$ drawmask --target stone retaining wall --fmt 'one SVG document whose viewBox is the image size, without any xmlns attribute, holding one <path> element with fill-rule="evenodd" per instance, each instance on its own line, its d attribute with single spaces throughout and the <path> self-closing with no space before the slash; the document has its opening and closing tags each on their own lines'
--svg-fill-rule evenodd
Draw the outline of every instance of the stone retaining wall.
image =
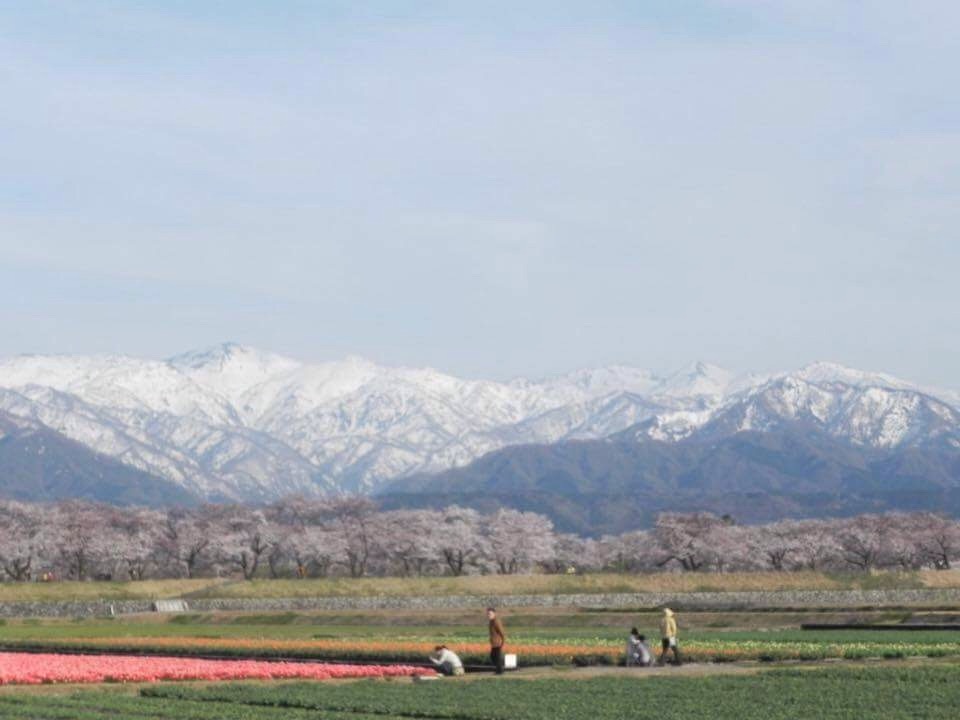
<svg viewBox="0 0 960 720">
<path fill-rule="evenodd" d="M 72 617 L 103 616 L 150 612 L 153 608 L 153 602 L 145 599 L 144 601 L 88 602 L 30 602 L 0 603 L 0 617 Z"/>
<path fill-rule="evenodd" d="M 189 610 L 194 612 L 237 611 L 262 612 L 380 610 L 464 610 L 481 608 L 491 605 L 502 608 L 546 608 L 569 607 L 592 609 L 654 609 L 666 605 L 679 610 L 750 610 L 912 608 L 960 609 L 960 588 L 954 589 L 905 589 L 893 590 L 700 592 L 678 593 L 655 592 L 645 593 L 476 596 L 418 596 L 322 597 L 267 599 L 200 599 L 188 601 Z M 153 611 L 152 601 L 137 601 L 45 603 L 0 603 L 0 617 L 69 617 L 115 615 Z"/>
<path fill-rule="evenodd" d="M 542 608 L 573 607 L 589 609 L 655 609 L 664 605 L 683 610 L 707 610 L 842 609 L 912 607 L 960 608 L 960 589 L 918 589 L 912 590 L 790 591 L 768 592 L 726 592 L 579 594 L 541 595 L 394 597 L 390 596 L 293 598 L 287 599 L 209 599 L 190 601 L 192 611 L 268 611 L 324 610 L 331 611 L 393 609 L 422 610 L 449 610 L 482 608 L 489 605 L 505 608 Z"/>
</svg>

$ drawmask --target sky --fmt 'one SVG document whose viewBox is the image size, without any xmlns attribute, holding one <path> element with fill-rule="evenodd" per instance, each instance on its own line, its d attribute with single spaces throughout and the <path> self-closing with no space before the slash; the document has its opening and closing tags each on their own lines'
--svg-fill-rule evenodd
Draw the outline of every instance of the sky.
<svg viewBox="0 0 960 720">
<path fill-rule="evenodd" d="M 760 0 L 394 2 L 0 1 L 0 354 L 118 352 L 155 358 L 231 340 L 317 361 L 357 354 L 388 364 L 430 366 L 468 377 L 536 376 L 620 362 L 664 371 L 699 359 L 742 371 L 791 369 L 814 360 L 829 360 L 949 387 L 960 387 L 960 113 L 954 68 L 960 66 L 960 6 L 955 2 Z"/>
</svg>

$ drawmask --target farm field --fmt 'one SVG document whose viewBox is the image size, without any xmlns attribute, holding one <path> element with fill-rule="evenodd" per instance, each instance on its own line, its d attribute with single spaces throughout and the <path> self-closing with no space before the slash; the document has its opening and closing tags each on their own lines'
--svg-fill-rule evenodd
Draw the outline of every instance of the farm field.
<svg viewBox="0 0 960 720">
<path fill-rule="evenodd" d="M 0 693 L 0 717 L 13 718 L 175 718 L 182 720 L 281 718 L 327 720 L 396 720 L 415 717 L 460 720 L 586 720 L 711 717 L 720 720 L 781 720 L 801 718 L 840 719 L 882 717 L 891 719 L 951 717 L 960 703 L 960 666 L 946 664 L 925 666 L 898 665 L 889 667 L 769 670 L 749 674 L 669 677 L 637 674 L 580 679 L 574 671 L 547 678 L 490 678 L 413 683 L 408 681 L 361 681 L 331 684 L 307 683 L 207 685 L 171 684 L 148 686 L 135 692 Z"/>
<path fill-rule="evenodd" d="M 0 644 L 7 649 L 121 651 L 232 657 L 292 657 L 331 661 L 364 661 L 423 662 L 435 643 L 446 643 L 470 663 L 486 663 L 485 623 L 479 613 L 401 614 L 373 612 L 349 614 L 223 614 L 125 617 L 114 619 L 9 621 L 0 628 Z M 681 647 L 686 660 L 697 662 L 763 661 L 927 657 L 960 657 L 960 632 L 928 631 L 897 632 L 864 630 L 798 630 L 799 622 L 810 619 L 846 622 L 850 614 L 754 613 L 681 613 Z M 626 631 L 634 624 L 656 643 L 658 637 L 656 613 L 568 612 L 505 614 L 511 650 L 518 653 L 521 665 L 614 665 L 620 661 Z M 910 613 L 860 613 L 855 620 L 894 623 L 908 617 Z"/>
<path fill-rule="evenodd" d="M 494 595 L 644 592 L 823 590 L 904 588 L 941 588 L 960 587 L 960 571 L 933 571 L 833 574 L 814 572 L 691 573 L 550 575 L 495 575 L 455 577 L 375 578 L 259 579 L 244 581 L 215 578 L 102 582 L 0 583 L 0 602 L 110 601 L 173 598 L 261 598 L 390 596 L 439 595 Z"/>
<path fill-rule="evenodd" d="M 378 666 L 318 663 L 314 662 L 275 662 L 252 660 L 213 660 L 183 657 L 166 657 L 40 653 L 0 653 L 0 679 L 4 684 L 25 685 L 64 683 L 148 682 L 196 680 L 218 681 L 254 679 L 298 679 L 321 680 L 362 678 L 404 677 L 436 674 L 433 670 L 394 665 Z"/>
<path fill-rule="evenodd" d="M 610 666 L 620 663 L 626 629 L 635 624 L 656 643 L 658 612 L 593 611 L 558 609 L 503 611 L 511 650 L 519 653 L 521 665 L 538 665 L 500 679 L 481 672 L 462 679 L 412 683 L 409 679 L 361 680 L 208 682 L 233 677 L 290 678 L 282 662 L 273 670 L 252 665 L 248 675 L 234 675 L 223 665 L 204 666 L 181 675 L 201 682 L 155 682 L 182 672 L 162 657 L 104 657 L 101 677 L 80 678 L 86 682 L 109 681 L 86 690 L 59 684 L 8 686 L 0 691 L 0 718 L 156 718 L 245 720 L 279 718 L 334 720 L 397 720 L 414 717 L 460 720 L 517 720 L 634 718 L 762 718 L 947 717 L 960 700 L 960 631 L 800 631 L 801 621 L 896 623 L 904 621 L 952 619 L 948 614 L 897 612 L 692 612 L 679 614 L 684 667 L 634 671 Z M 330 664 L 352 661 L 422 663 L 432 646 L 441 641 L 460 652 L 467 663 L 486 663 L 486 618 L 478 611 L 374 611 L 279 613 L 197 613 L 66 619 L 12 619 L 0 624 L 0 644 L 10 649 L 130 651 L 136 653 L 254 659 L 296 656 Z M 33 666 L 54 674 L 61 665 L 27 660 L 0 681 L 10 684 Z M 391 674 L 360 665 L 338 677 Z M 318 679 L 339 676 L 303 667 L 296 671 Z M 78 679 L 66 673 L 40 682 L 67 682 Z M 129 660 L 141 675 L 117 672 Z M 70 670 L 69 655 L 55 661 Z"/>
</svg>

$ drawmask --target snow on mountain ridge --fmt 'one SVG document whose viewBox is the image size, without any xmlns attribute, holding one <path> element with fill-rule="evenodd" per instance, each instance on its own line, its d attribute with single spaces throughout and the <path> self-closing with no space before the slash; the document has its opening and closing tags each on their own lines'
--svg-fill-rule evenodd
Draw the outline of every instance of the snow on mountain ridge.
<svg viewBox="0 0 960 720">
<path fill-rule="evenodd" d="M 718 398 L 727 395 L 731 386 L 737 378 L 734 374 L 720 367 L 697 361 L 690 366 L 668 376 L 662 380 L 656 394 L 672 397 L 705 397 Z"/>
<path fill-rule="evenodd" d="M 358 357 L 313 365 L 234 343 L 181 354 L 163 362 L 117 356 L 73 357 L 19 357 L 0 363 L 0 386 L 12 389 L 1 406 L 37 419 L 86 445 L 208 496 L 263 496 L 271 485 L 292 477 L 297 491 L 309 492 L 311 488 L 367 490 L 396 475 L 463 464 L 487 452 L 518 442 L 550 442 L 568 437 L 593 437 L 622 429 L 663 408 L 644 399 L 663 379 L 647 371 L 623 366 L 585 370 L 539 382 L 503 382 L 461 379 L 432 369 L 384 367 Z M 44 396 L 41 387 L 52 388 L 58 395 Z"/>
<path fill-rule="evenodd" d="M 591 398 L 624 391 L 633 392 L 637 394 L 648 394 L 663 383 L 663 378 L 650 371 L 623 365 L 613 365 L 605 367 L 576 370 L 539 383 L 543 387 L 558 388 L 565 385 L 578 389 Z"/>
<path fill-rule="evenodd" d="M 858 387 L 879 387 L 920 392 L 948 403 L 954 407 L 960 409 L 960 391 L 942 388 L 938 388 L 910 382 L 886 373 L 856 370 L 841 364 L 821 361 L 809 364 L 793 374 L 810 382 L 837 382 Z"/>
<path fill-rule="evenodd" d="M 414 472 L 444 470 L 508 445 L 606 437 L 641 423 L 647 434 L 664 441 L 676 441 L 721 421 L 736 431 L 770 428 L 794 418 L 829 425 L 835 435 L 875 446 L 912 442 L 950 427 L 956 411 L 930 398 L 916 400 L 917 388 L 889 376 L 819 362 L 792 373 L 770 376 L 739 376 L 703 362 L 676 372 L 661 374 L 626 366 L 585 369 L 546 379 L 505 382 L 463 379 L 429 368 L 388 367 L 357 357 L 322 363 L 308 363 L 231 342 L 159 361 L 117 356 L 20 356 L 0 363 L 0 411 L 56 429 L 76 441 L 208 497 L 260 499 L 291 492 L 370 491 L 386 480 Z"/>
<path fill-rule="evenodd" d="M 244 407 L 243 398 L 251 389 L 279 376 L 292 373 L 302 366 L 297 360 L 229 342 L 203 350 L 187 352 L 168 359 L 165 363 L 190 379 L 198 385 L 223 397 L 239 411 Z"/>
<path fill-rule="evenodd" d="M 819 361 L 808 364 L 790 375 L 814 383 L 820 383 L 837 382 L 857 387 L 870 386 L 876 386 L 903 389 L 919 389 L 918 385 L 905 381 L 885 373 L 858 370 L 838 363 Z"/>
<path fill-rule="evenodd" d="M 228 422 L 234 414 L 229 404 L 209 393 L 163 361 L 144 360 L 123 355 L 99 355 L 95 356 L 22 356 L 0 361 L 0 386 L 12 388 L 34 386 L 47 387 L 84 398 L 97 405 L 116 407 L 148 409 L 157 412 L 168 412 L 179 415 L 202 415 L 215 422 Z"/>
<path fill-rule="evenodd" d="M 747 431 L 768 432 L 788 423 L 807 423 L 820 428 L 837 438 L 859 445 L 881 448 L 923 443 L 953 434 L 960 436 L 960 412 L 948 403 L 888 375 L 861 372 L 840 366 L 821 363 L 794 372 L 779 375 L 727 397 L 722 404 L 712 411 L 697 413 L 675 412 L 658 415 L 637 430 L 638 434 L 665 441 L 674 441 L 694 436 L 709 438 Z"/>
</svg>

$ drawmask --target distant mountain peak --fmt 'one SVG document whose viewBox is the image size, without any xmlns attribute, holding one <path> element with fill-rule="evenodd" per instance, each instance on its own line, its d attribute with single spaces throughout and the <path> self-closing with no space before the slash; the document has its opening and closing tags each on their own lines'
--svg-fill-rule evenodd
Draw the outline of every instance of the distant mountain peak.
<svg viewBox="0 0 960 720">
<path fill-rule="evenodd" d="M 689 367 L 689 374 L 700 375 L 707 375 L 717 371 L 726 372 L 718 366 L 699 360 L 695 360 Z"/>
<path fill-rule="evenodd" d="M 701 361 L 697 361 L 668 375 L 657 390 L 658 395 L 677 397 L 708 397 L 719 398 L 727 394 L 735 378 L 735 374 L 721 367 Z"/>
<path fill-rule="evenodd" d="M 558 386 L 566 383 L 571 384 L 593 395 L 600 395 L 619 390 L 623 390 L 640 393 L 648 393 L 661 382 L 660 378 L 651 371 L 626 365 L 616 365 L 578 369 L 544 382 L 543 384 Z"/>
<path fill-rule="evenodd" d="M 945 395 L 922 391 L 887 374 L 863 372 L 834 363 L 813 363 L 792 373 L 769 376 L 739 375 L 701 360 L 666 375 L 623 364 L 588 368 L 542 380 L 492 381 L 464 379 L 429 368 L 388 367 L 357 355 L 322 363 L 304 362 L 236 342 L 226 342 L 159 361 L 120 356 L 33 356 L 0 360 L 0 412 L 15 420 L 49 428 L 93 450 L 204 497 L 265 498 L 296 492 L 372 491 L 391 479 L 419 472 L 433 472 L 460 466 L 505 446 L 609 438 L 628 432 L 669 443 L 747 431 L 768 432 L 793 422 L 809 423 L 840 442 L 856 442 L 871 447 L 917 446 L 931 439 L 947 445 L 960 435 L 956 410 L 933 399 Z"/>
<path fill-rule="evenodd" d="M 272 364 L 280 362 L 284 362 L 295 365 L 297 362 L 286 357 L 250 346 L 231 341 L 227 341 L 213 346 L 185 352 L 169 358 L 167 362 L 176 367 L 198 368 L 209 365 L 223 366 L 232 361 L 256 362 L 262 364 Z"/>
<path fill-rule="evenodd" d="M 806 365 L 799 370 L 790 374 L 805 381 L 817 383 L 832 382 L 838 382 L 853 386 L 879 386 L 902 389 L 916 389 L 916 385 L 900 379 L 885 373 L 859 370 L 836 362 L 818 361 Z"/>
</svg>

